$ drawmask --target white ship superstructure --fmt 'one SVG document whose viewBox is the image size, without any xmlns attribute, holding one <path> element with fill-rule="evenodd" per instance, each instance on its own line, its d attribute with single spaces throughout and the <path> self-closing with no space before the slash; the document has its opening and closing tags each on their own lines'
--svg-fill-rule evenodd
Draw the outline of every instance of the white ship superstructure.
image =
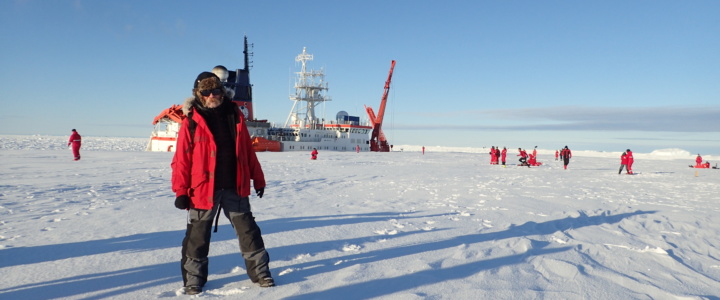
<svg viewBox="0 0 720 300">
<path fill-rule="evenodd" d="M 308 68 L 308 62 L 313 60 L 313 56 L 304 47 L 302 53 L 297 56 L 295 60 L 301 64 L 301 70 L 297 72 L 294 87 L 295 93 L 288 97 L 294 102 L 283 128 L 270 128 L 265 138 L 271 141 L 277 141 L 281 143 L 281 151 L 308 151 L 314 148 L 320 150 L 343 151 L 369 151 L 369 133 L 373 130 L 368 122 L 361 124 L 359 117 L 350 116 L 344 111 L 338 112 L 333 120 L 329 120 L 323 116 L 319 116 L 315 110 L 324 107 L 324 103 L 332 100 L 327 96 L 328 84 L 325 78 L 324 70 L 313 70 Z"/>
</svg>

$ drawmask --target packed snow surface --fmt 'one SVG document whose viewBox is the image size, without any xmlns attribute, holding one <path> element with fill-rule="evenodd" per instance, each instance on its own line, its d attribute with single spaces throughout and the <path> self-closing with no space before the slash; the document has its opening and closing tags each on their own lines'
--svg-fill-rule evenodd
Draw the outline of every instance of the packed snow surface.
<svg viewBox="0 0 720 300">
<path fill-rule="evenodd" d="M 634 175 L 618 175 L 619 153 L 576 151 L 566 171 L 554 157 L 554 150 L 540 150 L 539 160 L 544 165 L 531 168 L 516 166 L 516 151 L 509 151 L 507 167 L 490 164 L 485 149 L 468 151 L 432 146 L 422 155 L 419 146 L 403 146 L 404 152 L 366 153 L 321 151 L 318 160 L 311 162 L 309 152 L 258 153 L 268 184 L 264 198 L 251 197 L 254 214 L 263 232 L 277 287 L 259 288 L 248 280 L 232 228 L 223 216 L 211 247 L 209 283 L 197 298 L 258 299 L 720 299 L 720 169 L 693 169 L 694 153 L 675 148 L 635 156 Z M 174 207 L 170 183 L 172 153 L 144 152 L 147 139 L 84 137 L 81 161 L 73 161 L 65 137 L 0 135 L 0 299 L 132 299 L 191 298 L 182 293 L 179 262 L 181 241 L 184 236 L 186 213 Z"/>
</svg>

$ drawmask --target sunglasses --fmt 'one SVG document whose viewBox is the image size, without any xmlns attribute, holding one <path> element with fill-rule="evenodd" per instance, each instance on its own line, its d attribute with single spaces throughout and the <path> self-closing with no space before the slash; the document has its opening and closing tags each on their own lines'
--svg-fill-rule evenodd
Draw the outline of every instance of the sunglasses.
<svg viewBox="0 0 720 300">
<path fill-rule="evenodd" d="M 200 93 L 203 96 L 210 96 L 211 94 L 216 95 L 221 95 L 222 92 L 221 89 L 217 88 L 210 90 L 201 90 Z"/>
</svg>

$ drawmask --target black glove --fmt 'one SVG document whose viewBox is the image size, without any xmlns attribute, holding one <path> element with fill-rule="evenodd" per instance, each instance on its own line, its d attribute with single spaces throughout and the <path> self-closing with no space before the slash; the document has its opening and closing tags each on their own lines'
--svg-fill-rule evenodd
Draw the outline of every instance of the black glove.
<svg viewBox="0 0 720 300">
<path fill-rule="evenodd" d="M 264 194 L 264 186 L 263 188 L 255 189 L 256 193 L 256 195 L 260 198 L 262 198 Z"/>
<path fill-rule="evenodd" d="M 190 198 L 186 195 L 180 195 L 182 196 L 178 196 L 175 200 L 175 207 L 179 209 L 186 210 L 189 208 Z"/>
</svg>

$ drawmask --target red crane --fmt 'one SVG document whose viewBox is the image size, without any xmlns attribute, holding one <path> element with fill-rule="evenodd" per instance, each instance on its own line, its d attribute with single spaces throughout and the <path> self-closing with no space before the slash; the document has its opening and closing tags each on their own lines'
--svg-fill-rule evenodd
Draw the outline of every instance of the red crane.
<svg viewBox="0 0 720 300">
<path fill-rule="evenodd" d="M 367 113 L 372 124 L 373 129 L 370 141 L 370 150 L 376 152 L 390 152 L 390 147 L 382 130 L 382 124 L 384 115 L 393 72 L 395 64 L 395 60 L 392 60 L 388 77 L 384 88 L 384 92 L 377 117 L 372 108 L 368 106 L 365 106 Z"/>
</svg>

